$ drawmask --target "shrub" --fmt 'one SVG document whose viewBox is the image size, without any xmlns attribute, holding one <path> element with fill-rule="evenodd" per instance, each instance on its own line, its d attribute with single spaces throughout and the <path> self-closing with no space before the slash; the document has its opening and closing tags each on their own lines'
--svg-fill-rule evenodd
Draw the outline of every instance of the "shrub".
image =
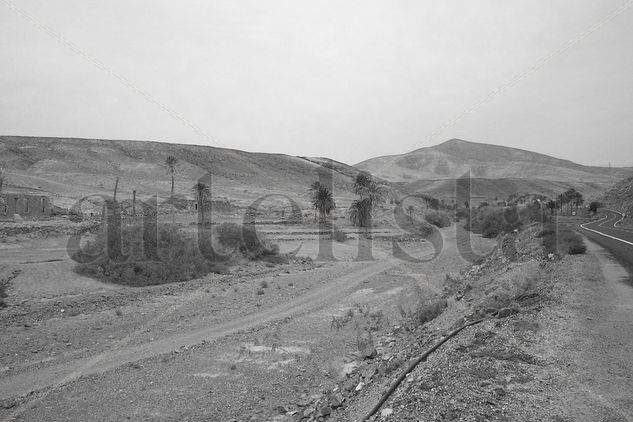
<svg viewBox="0 0 633 422">
<path fill-rule="evenodd" d="M 4 299 L 8 296 L 6 292 L 6 286 L 4 283 L 0 282 L 0 308 L 4 307 L 6 306 L 6 302 L 5 304 Z"/>
<path fill-rule="evenodd" d="M 451 224 L 451 220 L 447 213 L 440 211 L 430 210 L 425 213 L 425 218 L 427 222 L 434 225 L 439 228 L 449 227 Z"/>
<path fill-rule="evenodd" d="M 343 243 L 348 240 L 348 238 L 345 232 L 339 229 L 335 229 L 332 234 L 332 238 L 336 241 L 342 243 Z"/>
<path fill-rule="evenodd" d="M 254 226 L 250 225 L 240 225 L 233 223 L 222 223 L 215 228 L 215 235 L 218 242 L 223 246 L 230 249 L 239 251 L 245 257 L 251 259 L 259 259 L 268 256 L 278 255 L 279 251 L 278 246 L 270 243 L 260 234 L 258 234 Z"/>
<path fill-rule="evenodd" d="M 439 316 L 447 306 L 447 300 L 434 296 L 426 296 L 419 286 L 415 286 L 412 293 L 406 297 L 401 299 L 398 304 L 398 309 L 401 316 L 414 324 L 419 325 L 425 324 Z"/>
<path fill-rule="evenodd" d="M 201 252 L 195 236 L 171 225 L 160 226 L 158 232 L 155 236 L 148 235 L 141 224 L 122 227 L 122 235 L 116 241 L 120 246 L 118 256 L 107 255 L 106 241 L 111 246 L 118 246 L 108 239 L 102 231 L 84 249 L 85 253 L 98 257 L 88 262 L 79 264 L 74 268 L 77 273 L 93 277 L 104 281 L 131 286 L 144 286 L 191 280 L 212 272 L 225 273 L 232 259 L 216 255 L 205 256 Z M 282 261 L 287 258 L 278 255 L 278 248 L 263 241 L 258 238 L 254 227 L 241 227 L 235 224 L 219 225 L 215 238 L 226 249 L 236 251 L 250 259 L 278 260 Z"/>
<path fill-rule="evenodd" d="M 516 207 L 495 207 L 485 206 L 480 208 L 471 210 L 471 214 L 470 218 L 466 223 L 465 228 L 486 238 L 493 238 L 501 234 L 508 233 L 522 226 L 523 223 L 520 218 L 518 211 Z"/>
<path fill-rule="evenodd" d="M 464 283 L 462 279 L 458 274 L 452 273 L 446 273 L 445 275 L 444 292 L 447 296 L 453 294 L 462 289 Z"/>
<path fill-rule="evenodd" d="M 557 253 L 561 255 L 566 254 L 574 255 L 575 254 L 585 254 L 587 249 L 582 236 L 575 232 L 567 226 L 558 226 L 558 229 L 554 224 L 549 224 L 544 227 L 542 231 L 537 234 L 537 236 L 542 238 L 543 246 L 547 254 L 553 253 Z"/>
<path fill-rule="evenodd" d="M 422 325 L 433 320 L 441 314 L 447 306 L 447 302 L 446 299 L 441 299 L 438 298 L 434 299 L 428 299 L 418 303 L 415 307 L 406 311 L 404 315 L 414 323 Z"/>
<path fill-rule="evenodd" d="M 224 269 L 223 263 L 209 261 L 199 252 L 195 238 L 173 226 L 160 226 L 156 237 L 147 236 L 143 239 L 145 233 L 143 227 L 139 225 L 123 227 L 121 239 L 116 241 L 122 243 L 120 252 L 129 256 L 108 256 L 105 246 L 107 240 L 103 231 L 85 248 L 87 253 L 98 257 L 93 261 L 79 264 L 74 268 L 77 273 L 93 277 L 113 283 L 134 286 L 143 286 L 190 280 L 204 275 L 210 272 L 218 272 Z M 155 256 L 147 257 L 142 255 L 152 255 L 155 250 Z"/>
<path fill-rule="evenodd" d="M 569 229 L 563 231 L 562 238 L 563 247 L 566 252 L 571 255 L 578 254 L 584 254 L 587 249 L 582 238 L 579 234 Z"/>
</svg>

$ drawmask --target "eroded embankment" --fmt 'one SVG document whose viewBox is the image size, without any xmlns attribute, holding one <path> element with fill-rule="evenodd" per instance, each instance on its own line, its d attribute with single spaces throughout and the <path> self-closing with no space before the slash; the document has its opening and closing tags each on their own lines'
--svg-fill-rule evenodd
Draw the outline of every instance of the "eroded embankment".
<svg viewBox="0 0 633 422">
<path fill-rule="evenodd" d="M 633 290 L 621 280 L 620 270 L 597 245 L 591 244 L 587 254 L 552 259 L 545 256 L 537 236 L 537 227 L 506 237 L 486 260 L 457 276 L 448 277 L 445 293 L 448 307 L 438 318 L 424 325 L 404 327 L 382 338 L 377 359 L 364 361 L 334 393 L 344 398 L 343 405 L 330 414 L 334 420 L 362 420 L 412 360 L 421 355 L 453 329 L 467 322 L 482 318 L 483 322 L 463 330 L 418 365 L 403 381 L 371 420 L 505 420 L 522 421 L 545 420 L 569 421 L 584 420 L 630 420 L 633 410 L 633 401 L 627 394 L 633 387 L 631 348 L 633 340 Z"/>
</svg>

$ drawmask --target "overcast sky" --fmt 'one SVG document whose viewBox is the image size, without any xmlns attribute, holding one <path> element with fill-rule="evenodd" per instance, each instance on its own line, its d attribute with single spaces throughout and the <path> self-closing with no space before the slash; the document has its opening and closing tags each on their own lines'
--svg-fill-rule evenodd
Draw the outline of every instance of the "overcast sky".
<svg viewBox="0 0 633 422">
<path fill-rule="evenodd" d="M 633 165 L 633 13 L 632 0 L 373 1 L 233 0 L 176 1 L 84 0 L 0 0 L 0 134 L 151 140 L 221 146 L 245 150 L 328 157 L 352 164 L 379 155 L 402 153 L 453 138 L 518 147 L 594 165 Z"/>
</svg>

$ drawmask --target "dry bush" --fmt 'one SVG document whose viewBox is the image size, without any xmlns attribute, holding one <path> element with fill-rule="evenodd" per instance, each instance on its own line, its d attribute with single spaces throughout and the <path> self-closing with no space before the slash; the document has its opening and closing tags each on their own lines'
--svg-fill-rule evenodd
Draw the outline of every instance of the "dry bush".
<svg viewBox="0 0 633 422">
<path fill-rule="evenodd" d="M 518 268 L 511 272 L 494 278 L 494 286 L 485 292 L 478 306 L 484 309 L 495 310 L 514 306 L 517 300 L 536 291 L 536 287 L 539 281 L 539 275 L 535 266 L 531 266 Z M 538 265 L 535 261 L 532 265 Z"/>
<path fill-rule="evenodd" d="M 405 297 L 401 297 L 398 306 L 398 311 L 403 318 L 416 325 L 422 325 L 438 317 L 444 310 L 447 306 L 447 300 L 434 295 L 425 294 L 421 288 L 417 285 L 413 288 L 413 292 Z"/>
<path fill-rule="evenodd" d="M 445 278 L 444 291 L 445 295 L 449 296 L 457 292 L 462 290 L 464 286 L 463 278 L 458 274 L 452 273 L 446 273 Z"/>
<path fill-rule="evenodd" d="M 6 292 L 6 290 L 7 286 L 4 283 L 0 282 L 0 308 L 4 307 L 6 306 L 6 302 L 5 304 L 4 299 L 8 296 Z"/>
<path fill-rule="evenodd" d="M 84 249 L 85 253 L 96 256 L 94 260 L 76 265 L 75 269 L 77 273 L 93 277 L 104 281 L 131 286 L 143 286 L 185 281 L 198 278 L 210 273 L 226 273 L 230 265 L 238 260 L 239 256 L 276 263 L 287 262 L 287 257 L 279 254 L 277 246 L 259 238 L 254 228 L 246 226 L 242 227 L 230 222 L 217 227 L 214 238 L 226 251 L 237 251 L 239 255 L 223 258 L 218 255 L 206 256 L 201 253 L 199 243 L 194 235 L 186 232 L 175 226 L 169 225 L 160 226 L 156 237 L 148 236 L 143 226 L 138 224 L 123 226 L 121 238 L 115 239 L 116 244 L 110 250 L 119 250 L 119 257 L 107 253 L 106 243 L 112 247 L 113 243 L 102 230 Z M 146 256 L 149 251 L 155 251 L 155 257 Z"/>
<path fill-rule="evenodd" d="M 537 234 L 537 237 L 542 238 L 542 243 L 546 254 L 552 253 L 556 253 L 560 255 L 569 254 L 584 254 L 587 249 L 582 236 L 575 232 L 567 226 L 560 225 L 556 226 L 552 224 L 549 224 L 544 227 L 542 231 Z"/>
<path fill-rule="evenodd" d="M 225 262 L 214 262 L 206 258 L 200 253 L 194 236 L 188 234 L 174 226 L 163 226 L 159 228 L 156 238 L 144 237 L 144 229 L 140 224 L 123 227 L 121 239 L 120 252 L 130 256 L 108 256 L 106 245 L 107 239 L 102 230 L 93 241 L 89 242 L 85 250 L 89 254 L 97 256 L 93 261 L 76 265 L 75 269 L 77 273 L 89 276 L 109 282 L 131 286 L 144 286 L 191 280 L 213 272 L 225 272 L 227 267 Z M 144 249 L 149 250 L 155 250 L 157 256 L 152 259 L 140 255 Z"/>
<path fill-rule="evenodd" d="M 489 206 L 485 206 L 480 208 L 471 210 L 471 214 L 470 218 L 466 223 L 465 228 L 477 234 L 481 234 L 484 238 L 493 238 L 501 234 L 508 233 L 522 226 L 523 222 L 521 221 L 516 207 L 506 207 L 508 208 Z"/>
<path fill-rule="evenodd" d="M 343 231 L 339 229 L 335 229 L 332 234 L 332 238 L 336 241 L 342 243 L 343 243 L 348 240 L 348 238 L 347 234 Z"/>
<path fill-rule="evenodd" d="M 426 221 L 431 224 L 439 228 L 449 227 L 452 224 L 449 215 L 445 212 L 433 210 L 428 210 L 424 216 Z"/>
<path fill-rule="evenodd" d="M 245 257 L 249 259 L 261 259 L 269 261 L 275 261 L 275 259 L 268 259 L 266 258 L 279 257 L 279 250 L 278 246 L 271 243 L 260 234 L 258 234 L 255 228 L 251 225 L 240 225 L 233 223 L 222 223 L 215 228 L 214 233 L 215 237 L 220 244 L 227 248 L 239 251 Z"/>
</svg>

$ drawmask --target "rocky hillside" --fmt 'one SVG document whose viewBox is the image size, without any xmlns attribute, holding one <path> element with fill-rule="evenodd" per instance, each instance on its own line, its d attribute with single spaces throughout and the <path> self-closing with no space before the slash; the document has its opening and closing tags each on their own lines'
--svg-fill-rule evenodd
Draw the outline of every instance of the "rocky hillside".
<svg viewBox="0 0 633 422">
<path fill-rule="evenodd" d="M 610 189 L 599 198 L 599 201 L 609 208 L 618 211 L 625 213 L 629 216 L 633 215 L 633 177 L 630 177 L 619 182 Z"/>
<path fill-rule="evenodd" d="M 4 188 L 10 191 L 39 191 L 49 193 L 53 198 L 55 205 L 67 207 L 83 196 L 97 194 L 112 194 L 116 177 L 120 177 L 119 188 L 119 198 L 129 198 L 135 189 L 140 198 L 157 193 L 161 196 L 169 195 L 171 184 L 170 174 L 164 160 L 170 155 L 177 157 L 175 184 L 175 192 L 193 198 L 191 188 L 199 178 L 211 175 L 214 197 L 224 197 L 243 206 L 264 195 L 284 194 L 305 205 L 307 198 L 307 187 L 317 178 L 315 170 L 325 163 L 333 170 L 334 196 L 343 202 L 351 196 L 349 185 L 357 170 L 344 164 L 325 159 L 309 159 L 280 154 L 253 153 L 215 147 L 136 141 L 22 137 L 2 136 L 0 140 L 0 166 L 6 169 L 8 176 Z M 282 201 L 281 196 L 272 200 Z"/>
<path fill-rule="evenodd" d="M 568 161 L 524 150 L 501 146 L 477 143 L 457 139 L 453 139 L 436 146 L 423 148 L 405 154 L 373 158 L 356 165 L 359 169 L 369 171 L 378 176 L 394 182 L 410 182 L 416 180 L 437 180 L 458 178 L 470 170 L 472 177 L 486 179 L 505 179 L 505 178 L 567 182 L 597 182 L 612 183 L 620 178 L 633 175 L 633 169 L 627 168 L 619 169 L 585 166 Z"/>
</svg>

